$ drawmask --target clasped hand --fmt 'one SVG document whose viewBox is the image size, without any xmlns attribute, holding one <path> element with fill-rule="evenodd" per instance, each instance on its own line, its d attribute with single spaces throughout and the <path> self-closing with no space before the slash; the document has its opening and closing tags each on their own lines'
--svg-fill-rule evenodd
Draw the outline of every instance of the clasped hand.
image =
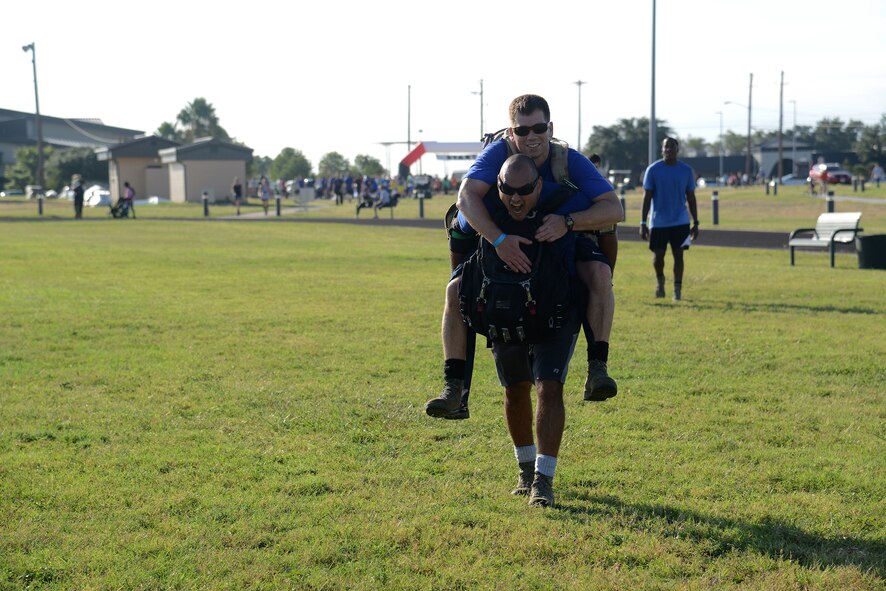
<svg viewBox="0 0 886 591">
<path fill-rule="evenodd" d="M 543 222 L 536 232 L 535 239 L 541 242 L 553 242 L 564 236 L 568 231 L 564 215 L 548 214 L 543 218 Z"/>
</svg>

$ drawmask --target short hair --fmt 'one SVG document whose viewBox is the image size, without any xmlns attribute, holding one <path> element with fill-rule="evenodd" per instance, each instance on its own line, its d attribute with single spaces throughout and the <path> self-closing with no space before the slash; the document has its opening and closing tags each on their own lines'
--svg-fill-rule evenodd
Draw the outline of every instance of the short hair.
<svg viewBox="0 0 886 591">
<path fill-rule="evenodd" d="M 538 169 L 533 159 L 523 154 L 513 154 L 503 164 L 499 176 L 506 174 L 513 174 L 525 172 L 529 172 L 533 173 L 533 183 L 538 176 Z"/>
<path fill-rule="evenodd" d="M 667 137 L 663 138 L 662 143 L 664 143 L 668 141 L 669 140 L 673 141 L 676 146 L 679 147 L 679 142 L 677 138 L 669 136 L 665 136 Z"/>
<path fill-rule="evenodd" d="M 513 99 L 509 107 L 509 120 L 512 125 L 516 123 L 516 116 L 518 113 L 524 115 L 529 115 L 537 110 L 542 110 L 546 122 L 550 122 L 550 109 L 546 100 L 542 96 L 531 94 L 525 94 Z"/>
<path fill-rule="evenodd" d="M 602 161 L 601 157 L 597 154 L 596 153 L 592 153 L 589 157 L 590 162 L 596 165 L 600 164 Z"/>
</svg>

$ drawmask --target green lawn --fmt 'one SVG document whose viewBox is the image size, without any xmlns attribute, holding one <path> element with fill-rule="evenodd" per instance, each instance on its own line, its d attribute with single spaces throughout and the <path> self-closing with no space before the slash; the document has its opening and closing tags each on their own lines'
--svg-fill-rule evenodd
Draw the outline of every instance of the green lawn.
<svg viewBox="0 0 886 591">
<path fill-rule="evenodd" d="M 566 388 L 567 424 L 555 485 L 558 509 L 536 510 L 508 494 L 516 479 L 516 464 L 503 421 L 501 396 L 488 351 L 479 352 L 469 421 L 451 422 L 428 419 L 421 408 L 442 387 L 439 328 L 448 258 L 443 231 L 346 225 L 87 220 L 83 222 L 0 223 L 0 589 L 850 589 L 882 590 L 886 584 L 886 399 L 886 306 L 883 271 L 858 270 L 855 255 L 839 254 L 832 270 L 824 253 L 807 253 L 790 268 L 785 252 L 694 247 L 688 252 L 683 302 L 656 300 L 649 254 L 640 243 L 623 242 L 614 284 L 618 301 L 610 364 L 621 391 L 615 399 L 594 405 L 582 402 L 585 348 L 580 339 Z"/>
</svg>

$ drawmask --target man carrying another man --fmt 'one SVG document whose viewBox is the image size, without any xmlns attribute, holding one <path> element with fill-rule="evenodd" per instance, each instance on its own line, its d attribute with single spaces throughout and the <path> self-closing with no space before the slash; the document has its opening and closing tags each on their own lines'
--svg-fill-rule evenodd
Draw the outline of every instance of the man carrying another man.
<svg viewBox="0 0 886 591">
<path fill-rule="evenodd" d="M 518 483 L 512 495 L 529 495 L 530 506 L 551 507 L 554 503 L 552 484 L 565 423 L 563 388 L 578 334 L 579 325 L 577 309 L 570 305 L 558 322 L 548 326 L 530 342 L 516 338 L 493 338 L 492 351 L 499 380 L 505 390 L 505 418 L 520 469 Z M 568 232 L 555 241 L 533 242 L 532 237 L 539 225 L 537 207 L 545 184 L 532 159 L 525 155 L 517 154 L 506 159 L 498 176 L 498 202 L 487 202 L 487 207 L 497 210 L 497 223 L 529 251 L 547 249 L 548 257 L 538 256 L 533 258 L 539 267 L 535 272 L 540 274 L 546 264 L 561 269 L 561 273 L 572 266 L 575 253 L 574 234 Z M 473 285 L 474 292 L 463 295 L 471 302 L 490 296 L 490 288 L 486 282 L 476 281 Z M 491 257 L 498 269 L 503 262 L 491 245 L 480 245 L 483 251 L 481 259 L 471 258 L 472 265 L 482 261 L 482 257 Z M 560 289 L 568 292 L 570 281 L 568 275 L 559 275 Z M 533 420 L 531 393 L 534 381 L 536 387 L 537 409 Z M 524 277 L 509 265 L 503 269 L 506 276 Z M 464 291 L 471 290 L 471 281 L 466 276 L 463 280 Z M 533 437 L 533 421 L 537 441 Z M 520 254 L 528 254 L 521 247 Z"/>
<path fill-rule="evenodd" d="M 621 205 L 611 186 L 585 157 L 576 151 L 552 144 L 553 127 L 547 102 L 539 95 L 523 95 L 513 100 L 509 108 L 510 126 L 507 137 L 486 147 L 467 173 L 459 191 L 458 202 L 459 240 L 450 241 L 454 266 L 476 248 L 475 233 L 493 245 L 499 258 L 517 272 L 527 273 L 532 265 L 520 246 L 531 243 L 528 238 L 504 234 L 493 220 L 483 199 L 495 184 L 500 169 L 512 150 L 533 160 L 544 183 L 542 198 L 552 194 L 561 184 L 570 183 L 579 189 L 575 196 L 585 199 L 582 206 L 576 206 L 577 201 L 571 201 L 545 217 L 534 237 L 539 242 L 552 242 L 574 232 L 587 232 L 609 227 L 622 219 Z M 588 290 L 589 298 L 584 321 L 588 347 L 588 377 L 585 387 L 585 400 L 604 400 L 617 394 L 617 385 L 607 374 L 608 344 L 614 311 L 611 266 L 595 243 L 586 234 L 576 234 L 576 273 Z M 462 418 L 459 413 L 465 376 L 465 362 L 467 355 L 467 331 L 458 306 L 459 272 L 457 268 L 447 289 L 443 320 L 444 375 L 445 385 L 442 395 L 427 402 L 426 411 L 431 416 L 445 418 Z M 555 158 L 564 163 L 568 178 L 556 178 L 563 174 L 555 170 Z"/>
</svg>

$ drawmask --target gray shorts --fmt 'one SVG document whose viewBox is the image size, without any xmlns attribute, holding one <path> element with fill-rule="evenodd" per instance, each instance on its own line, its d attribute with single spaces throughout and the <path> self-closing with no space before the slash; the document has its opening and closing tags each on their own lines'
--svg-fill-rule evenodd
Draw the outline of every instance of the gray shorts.
<svg viewBox="0 0 886 591">
<path fill-rule="evenodd" d="M 543 380 L 557 381 L 565 384 L 569 364 L 573 355 L 578 333 L 578 326 L 572 324 L 558 331 L 549 339 L 542 343 L 531 345 L 520 345 L 493 343 L 492 352 L 500 384 L 505 387 L 526 381 L 533 382 Z"/>
</svg>

